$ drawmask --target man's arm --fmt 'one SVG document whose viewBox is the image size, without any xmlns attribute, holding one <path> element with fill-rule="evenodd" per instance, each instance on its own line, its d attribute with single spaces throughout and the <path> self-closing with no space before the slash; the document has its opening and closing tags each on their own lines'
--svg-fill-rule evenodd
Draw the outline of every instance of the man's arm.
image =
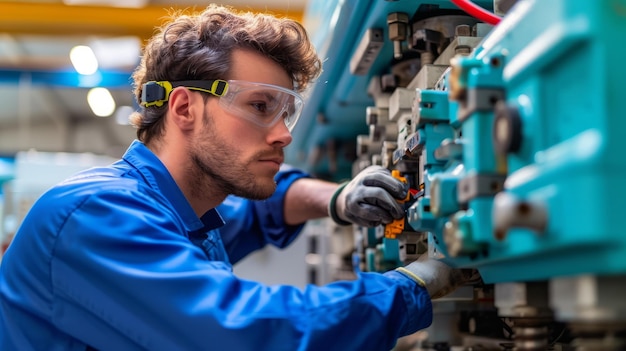
<svg viewBox="0 0 626 351">
<path fill-rule="evenodd" d="M 313 178 L 304 171 L 284 164 L 276 178 L 277 190 L 270 198 L 262 201 L 256 201 L 230 196 L 217 208 L 226 223 L 220 230 L 223 241 L 232 263 L 236 263 L 251 252 L 262 248 L 267 244 L 282 248 L 287 246 L 297 237 L 306 221 L 330 216 L 330 208 L 334 212 L 333 219 L 339 224 L 354 224 L 371 227 L 390 222 L 395 218 L 401 218 L 404 214 L 402 207 L 396 200 L 404 198 L 407 190 L 400 181 L 392 177 L 389 171 L 379 166 L 369 166 L 348 183 L 339 184 L 332 182 Z"/>
<path fill-rule="evenodd" d="M 313 219 L 321 218 L 329 216 L 328 209 L 328 205 L 332 196 L 339 186 L 339 184 L 318 179 L 306 178 L 302 178 L 297 180 L 291 185 L 286 193 L 284 203 L 284 219 L 286 224 L 291 225 L 297 225 Z"/>
<path fill-rule="evenodd" d="M 432 307 L 427 290 L 398 272 L 376 273 L 362 273 L 360 279 L 304 289 L 284 285 L 266 286 L 254 281 L 238 279 L 224 262 L 211 260 L 181 233 L 182 223 L 173 213 L 139 192 L 130 193 L 120 191 L 91 196 L 64 223 L 56 241 L 47 243 L 51 260 L 39 260 L 36 271 L 52 280 L 53 309 L 41 303 L 42 315 L 61 331 L 98 349 L 133 350 L 196 350 L 209 348 L 219 350 L 300 350 L 360 349 L 390 350 L 399 336 L 406 335 L 428 326 L 432 319 Z M 40 224 L 56 235 L 56 230 L 47 219 Z M 38 287 L 47 280 L 35 279 Z M 44 273 L 49 263 L 53 273 Z M 29 248 L 22 239 L 24 249 Z M 93 228 L 94 219 L 99 225 Z"/>
<path fill-rule="evenodd" d="M 288 225 L 300 224 L 312 219 L 330 216 L 339 224 L 343 225 L 352 223 L 363 226 L 370 227 L 389 223 L 404 216 L 404 210 L 397 200 L 404 198 L 408 189 L 403 183 L 391 176 L 389 170 L 379 166 L 371 166 L 358 173 L 349 183 L 339 184 L 317 179 L 304 178 L 296 180 L 288 189 L 285 195 L 284 206 L 284 220 Z"/>
</svg>

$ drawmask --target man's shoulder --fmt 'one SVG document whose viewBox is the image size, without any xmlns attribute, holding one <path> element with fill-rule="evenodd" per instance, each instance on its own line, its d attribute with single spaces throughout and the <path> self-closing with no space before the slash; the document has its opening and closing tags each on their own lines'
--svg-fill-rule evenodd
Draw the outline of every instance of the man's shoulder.
<svg viewBox="0 0 626 351">
<path fill-rule="evenodd" d="M 90 198 L 97 198 L 115 194 L 134 198 L 139 197 L 149 191 L 149 188 L 142 177 L 130 175 L 127 170 L 122 170 L 110 167 L 101 167 L 99 168 L 92 168 L 78 173 L 57 184 L 44 193 L 39 200 L 40 205 L 53 206 L 59 207 L 64 206 L 76 206 L 77 203 L 83 202 Z"/>
</svg>

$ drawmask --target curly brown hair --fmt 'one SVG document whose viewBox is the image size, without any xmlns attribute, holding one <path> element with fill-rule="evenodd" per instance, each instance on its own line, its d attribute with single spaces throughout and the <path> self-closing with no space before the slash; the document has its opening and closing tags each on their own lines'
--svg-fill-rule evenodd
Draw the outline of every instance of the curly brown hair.
<svg viewBox="0 0 626 351">
<path fill-rule="evenodd" d="M 260 53 L 281 65 L 292 79 L 296 90 L 301 91 L 305 90 L 308 84 L 321 73 L 321 63 L 304 27 L 296 21 L 265 14 L 248 12 L 239 12 L 229 7 L 211 4 L 202 12 L 196 15 L 174 14 L 169 22 L 160 27 L 156 34 L 149 40 L 144 49 L 140 64 L 132 75 L 135 99 L 141 104 L 142 85 L 149 81 L 168 81 L 214 79 L 228 79 L 233 49 L 250 49 Z M 163 117 L 167 109 L 166 105 L 143 108 L 131 116 L 131 122 L 137 129 L 137 138 L 145 143 L 162 135 L 164 126 Z"/>
</svg>

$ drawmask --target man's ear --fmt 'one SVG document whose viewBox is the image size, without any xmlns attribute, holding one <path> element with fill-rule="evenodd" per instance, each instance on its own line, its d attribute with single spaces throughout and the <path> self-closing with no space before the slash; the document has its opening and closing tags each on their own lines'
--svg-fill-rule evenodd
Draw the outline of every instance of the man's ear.
<svg viewBox="0 0 626 351">
<path fill-rule="evenodd" d="M 193 128 L 196 114 L 194 113 L 193 106 L 193 102 L 196 97 L 191 91 L 182 87 L 177 87 L 171 91 L 168 101 L 169 107 L 169 113 L 172 120 L 181 130 L 188 130 Z"/>
</svg>

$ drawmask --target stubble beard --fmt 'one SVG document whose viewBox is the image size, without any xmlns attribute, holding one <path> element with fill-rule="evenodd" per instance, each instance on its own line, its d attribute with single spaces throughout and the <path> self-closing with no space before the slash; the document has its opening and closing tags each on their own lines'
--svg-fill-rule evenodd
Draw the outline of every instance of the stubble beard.
<svg viewBox="0 0 626 351">
<path fill-rule="evenodd" d="M 192 187 L 198 190 L 198 194 L 209 194 L 217 192 L 221 192 L 227 195 L 232 194 L 237 196 L 254 200 L 261 200 L 266 199 L 272 195 L 276 189 L 276 184 L 274 180 L 268 181 L 263 178 L 257 178 L 249 169 L 249 165 L 259 159 L 260 155 L 254 155 L 250 161 L 243 160 L 236 143 L 230 143 L 216 132 L 213 120 L 205 109 L 203 130 L 190 147 L 190 152 L 192 163 L 192 179 L 196 180 Z"/>
</svg>

